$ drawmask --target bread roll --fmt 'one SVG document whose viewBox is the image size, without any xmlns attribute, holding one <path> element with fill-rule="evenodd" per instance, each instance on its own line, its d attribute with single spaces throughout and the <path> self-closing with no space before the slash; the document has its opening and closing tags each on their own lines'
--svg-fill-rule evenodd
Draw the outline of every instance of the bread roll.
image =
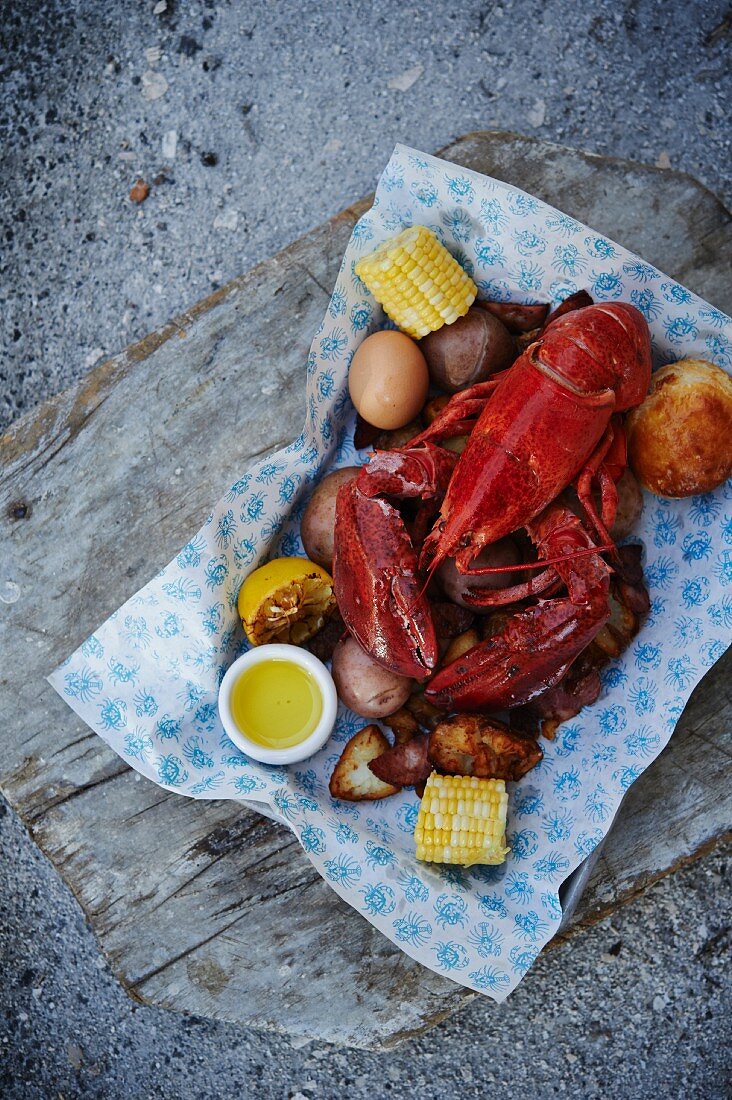
<svg viewBox="0 0 732 1100">
<path fill-rule="evenodd" d="M 630 463 L 641 484 L 658 495 L 679 498 L 711 491 L 732 475 L 732 380 L 724 370 L 705 360 L 685 359 L 663 367 L 652 376 L 650 393 L 643 403 L 629 414 L 627 421 L 628 445 Z"/>
</svg>

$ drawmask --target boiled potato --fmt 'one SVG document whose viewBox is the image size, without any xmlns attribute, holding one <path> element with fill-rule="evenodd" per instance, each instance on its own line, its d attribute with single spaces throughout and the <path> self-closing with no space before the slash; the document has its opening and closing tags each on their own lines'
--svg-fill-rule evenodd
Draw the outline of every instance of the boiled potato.
<svg viewBox="0 0 732 1100">
<path fill-rule="evenodd" d="M 329 474 L 319 482 L 305 510 L 301 525 L 301 535 L 306 554 L 313 561 L 332 573 L 333 563 L 335 515 L 337 492 L 341 486 L 354 478 L 359 473 L 359 467 L 344 467 Z"/>
<path fill-rule="evenodd" d="M 366 718 L 381 718 L 392 714 L 406 703 L 411 693 L 413 682 L 410 678 L 400 676 L 382 667 L 365 652 L 355 638 L 350 635 L 338 642 L 333 654 L 332 673 L 339 698 L 349 709 Z"/>
<path fill-rule="evenodd" d="M 482 576 L 473 576 L 459 572 L 453 558 L 447 558 L 439 568 L 437 575 L 444 592 L 453 602 L 478 614 L 489 614 L 493 608 L 481 608 L 467 602 L 463 596 L 468 589 L 498 589 L 520 583 L 522 575 L 519 571 Z M 483 549 L 472 564 L 474 567 L 518 565 L 522 560 L 518 545 L 508 536 Z"/>
<path fill-rule="evenodd" d="M 420 347 L 427 362 L 430 378 L 435 385 L 449 393 L 453 393 L 485 380 L 495 373 L 509 367 L 517 356 L 517 347 L 513 338 L 501 321 L 491 313 L 481 308 L 471 307 L 465 315 L 454 322 L 428 334 L 420 342 Z"/>
</svg>

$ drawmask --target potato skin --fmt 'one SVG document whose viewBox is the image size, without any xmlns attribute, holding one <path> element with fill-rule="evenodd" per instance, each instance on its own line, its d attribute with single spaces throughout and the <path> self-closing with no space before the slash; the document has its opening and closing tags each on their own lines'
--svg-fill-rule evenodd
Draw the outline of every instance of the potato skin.
<svg viewBox="0 0 732 1100">
<path fill-rule="evenodd" d="M 413 686 L 413 680 L 398 675 L 377 664 L 361 647 L 354 637 L 349 635 L 338 643 L 333 654 L 332 673 L 339 698 L 349 709 L 366 718 L 381 718 L 392 714 L 407 702 Z"/>
<path fill-rule="evenodd" d="M 482 608 L 469 603 L 464 599 L 464 593 L 471 588 L 490 588 L 495 589 L 509 587 L 520 582 L 524 574 L 517 571 L 471 578 L 469 574 L 459 574 L 453 558 L 447 558 L 440 567 L 437 573 L 438 579 L 446 595 L 459 606 L 470 610 L 477 614 L 490 614 L 494 608 Z M 474 567 L 516 565 L 521 562 L 521 554 L 517 545 L 509 536 L 485 548 L 472 563 Z"/>
<path fill-rule="evenodd" d="M 336 497 L 339 488 L 358 474 L 360 467 L 344 467 L 329 474 L 318 483 L 306 507 L 301 524 L 301 536 L 307 557 L 332 573 L 333 563 Z"/>
<path fill-rule="evenodd" d="M 448 393 L 455 393 L 489 377 L 493 374 L 509 367 L 518 355 L 516 343 L 506 327 L 491 313 L 484 309 L 472 306 L 462 318 L 425 336 L 420 342 L 420 347 L 427 361 L 431 382 Z"/>
<path fill-rule="evenodd" d="M 650 491 L 665 497 L 680 498 L 712 491 L 732 475 L 732 379 L 720 368 L 704 360 L 686 359 L 664 366 L 652 376 L 650 394 L 640 406 L 630 412 L 626 423 L 630 463 L 639 481 Z"/>
</svg>

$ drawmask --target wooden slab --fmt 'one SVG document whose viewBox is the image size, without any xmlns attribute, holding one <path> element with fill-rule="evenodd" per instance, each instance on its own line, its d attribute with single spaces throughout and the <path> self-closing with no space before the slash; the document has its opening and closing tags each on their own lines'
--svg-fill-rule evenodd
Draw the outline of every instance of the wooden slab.
<svg viewBox="0 0 732 1100">
<path fill-rule="evenodd" d="M 288 830 L 230 802 L 196 802 L 167 793 L 135 774 L 70 712 L 43 677 L 139 586 L 172 557 L 223 491 L 254 459 L 296 436 L 304 416 L 305 360 L 312 334 L 322 317 L 352 225 L 370 201 L 363 200 L 90 374 L 84 381 L 15 424 L 0 443 L 2 551 L 1 597 L 0 620 L 2 694 L 0 698 L 0 788 L 79 899 L 113 968 L 131 995 L 149 1003 L 308 1037 L 368 1047 L 391 1044 L 447 1015 L 472 995 L 413 963 L 340 900 L 317 876 Z M 730 246 L 730 217 L 714 197 L 688 176 L 583 154 L 507 134 L 472 134 L 443 152 L 450 159 L 522 186 L 636 251 L 728 311 L 732 292 L 722 261 Z M 616 907 L 654 879 L 715 844 L 730 820 L 729 660 L 718 665 L 697 690 L 668 749 L 630 791 L 575 919 L 574 929 Z"/>
</svg>

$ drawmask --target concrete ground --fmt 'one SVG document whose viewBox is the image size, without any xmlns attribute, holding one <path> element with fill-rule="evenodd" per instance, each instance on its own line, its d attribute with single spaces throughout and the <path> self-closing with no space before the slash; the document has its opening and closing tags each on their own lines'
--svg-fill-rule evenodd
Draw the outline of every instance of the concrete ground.
<svg viewBox="0 0 732 1100">
<path fill-rule="evenodd" d="M 396 140 L 433 151 L 471 128 L 511 129 L 595 151 L 687 170 L 729 200 L 729 45 L 732 21 L 723 1 L 568 4 L 556 0 L 420 5 L 384 0 L 371 3 L 119 2 L 17 2 L 0 7 L 2 195 L 0 201 L 0 322 L 4 341 L 0 371 L 0 427 L 78 378 L 94 365 L 371 189 Z M 653 888 L 622 911 L 541 960 L 503 1009 L 481 999 L 428 1034 L 385 1056 L 317 1046 L 294 1050 L 282 1039 L 204 1020 L 190 1019 L 132 1004 L 107 969 L 77 904 L 0 802 L 0 1093 L 10 1098 L 132 1097 L 205 1098 L 229 1093 L 261 1097 L 464 1096 L 722 1097 L 730 1084 L 730 853 L 717 852 Z M 152 189 L 142 205 L 130 202 L 129 191 L 140 176 Z"/>
</svg>

